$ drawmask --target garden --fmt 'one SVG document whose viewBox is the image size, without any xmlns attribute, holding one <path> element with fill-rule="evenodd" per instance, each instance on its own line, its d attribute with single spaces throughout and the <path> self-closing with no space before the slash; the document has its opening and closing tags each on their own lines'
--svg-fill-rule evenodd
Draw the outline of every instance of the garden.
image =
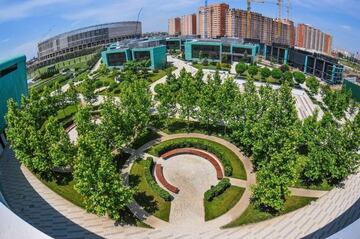
<svg viewBox="0 0 360 239">
<path fill-rule="evenodd" d="M 290 187 L 295 187 L 328 190 L 336 186 L 358 169 L 360 159 L 357 152 L 360 146 L 360 114 L 340 125 L 336 119 L 342 117 L 349 106 L 348 94 L 343 92 L 337 93 L 323 87 L 324 101 L 329 109 L 321 119 L 317 114 L 300 121 L 296 113 L 295 102 L 291 92 L 294 83 L 306 83 L 311 91 L 316 83 L 297 72 L 291 72 L 285 67 L 273 70 L 238 64 L 236 72 L 248 79 L 242 92 L 232 78 L 221 79 L 218 71 L 205 81 L 201 68 L 194 76 L 184 70 L 177 76 L 171 73 L 172 67 L 165 71 L 149 72 L 144 62 L 130 62 L 119 72 L 102 67 L 92 75 L 93 81 L 89 79 L 86 71 L 76 76 L 76 82 L 84 82 L 76 86 L 71 84 L 67 91 L 59 90 L 60 84 L 49 87 L 45 81 L 44 86 L 32 87 L 29 98 L 23 98 L 21 106 L 10 100 L 6 117 L 8 126 L 7 135 L 16 157 L 46 185 L 64 198 L 94 214 L 101 216 L 105 215 L 116 221 L 128 220 L 140 226 L 146 226 L 132 215 L 128 205 L 135 202 L 150 214 L 165 221 L 169 221 L 172 200 L 176 195 L 171 194 L 159 184 L 153 174 L 155 158 L 172 149 L 193 148 L 206 151 L 215 156 L 221 165 L 225 176 L 204 193 L 203 203 L 206 221 L 213 220 L 230 211 L 244 196 L 246 190 L 250 190 L 249 206 L 239 217 L 224 227 L 232 227 L 257 222 L 279 216 L 307 205 L 316 199 L 291 195 Z M 207 136 L 211 135 L 233 144 L 244 157 L 240 159 L 233 150 L 209 138 L 188 137 L 161 141 L 160 131 L 166 134 L 197 132 Z M 250 181 L 243 160 L 251 162 L 256 178 L 256 184 L 246 188 L 231 183 L 231 179 Z M 138 157 L 130 165 L 126 163 L 135 156 L 128 149 L 135 150 L 150 142 L 154 142 L 145 152 L 155 157 L 144 159 Z M 275 79 L 282 85 L 278 90 L 266 85 L 256 88 L 254 81 L 258 78 L 268 82 Z M 65 129 L 70 123 L 75 124 L 78 135 L 76 143 L 72 143 Z M 156 86 L 154 99 L 149 89 L 150 83 L 166 74 L 167 81 Z M 119 172 L 128 167 L 129 173 L 128 184 Z M 99 95 L 104 95 L 104 102 L 95 107 L 94 103 Z M 121 82 L 113 84 L 114 77 L 119 77 Z M 102 87 L 108 87 L 100 92 L 95 91 Z M 80 100 L 80 93 L 85 100 Z"/>
</svg>

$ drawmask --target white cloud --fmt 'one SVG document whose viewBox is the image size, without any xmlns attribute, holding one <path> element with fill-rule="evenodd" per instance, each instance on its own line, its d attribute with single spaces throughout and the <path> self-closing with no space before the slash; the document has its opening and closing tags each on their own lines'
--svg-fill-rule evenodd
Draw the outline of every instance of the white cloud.
<svg viewBox="0 0 360 239">
<path fill-rule="evenodd" d="M 10 50 L 9 54 L 7 55 L 13 55 L 24 54 L 27 56 L 27 60 L 28 60 L 37 55 L 37 44 L 39 41 L 39 39 L 34 39 L 36 40 L 31 40 L 20 45 Z"/>
<path fill-rule="evenodd" d="M 351 31 L 352 29 L 352 27 L 347 25 L 341 25 L 341 28 L 347 31 Z"/>
<path fill-rule="evenodd" d="M 0 22 L 4 22 L 19 19 L 28 17 L 32 15 L 36 12 L 41 12 L 41 9 L 50 6 L 60 4 L 71 3 L 75 1 L 71 0 L 28 0 L 20 3 L 10 4 L 1 3 L 0 14 Z M 79 1 L 82 2 L 84 1 L 76 0 L 77 4 Z"/>
</svg>

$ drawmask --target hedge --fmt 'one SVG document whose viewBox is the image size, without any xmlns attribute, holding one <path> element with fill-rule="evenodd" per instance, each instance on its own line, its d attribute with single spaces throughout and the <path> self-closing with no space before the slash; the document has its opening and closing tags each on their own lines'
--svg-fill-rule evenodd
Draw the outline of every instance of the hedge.
<svg viewBox="0 0 360 239">
<path fill-rule="evenodd" d="M 224 169 L 225 176 L 232 176 L 233 168 L 229 159 L 227 159 L 226 154 L 223 150 L 221 145 L 217 145 L 217 143 L 215 143 L 201 139 L 193 138 L 184 138 L 182 139 L 178 139 L 166 141 L 154 146 L 151 150 L 150 154 L 154 155 L 159 156 L 171 150 L 179 148 L 187 148 L 191 147 L 204 150 L 209 152 L 213 154 L 220 160 L 222 165 L 223 165 Z"/>
<path fill-rule="evenodd" d="M 215 186 L 211 186 L 211 188 L 205 192 L 204 197 L 207 201 L 211 201 L 217 196 L 222 194 L 225 190 L 231 186 L 230 180 L 228 178 L 224 178 Z"/>
<path fill-rule="evenodd" d="M 154 165 L 153 160 L 153 158 L 149 157 L 145 160 L 145 178 L 151 189 L 155 192 L 162 198 L 166 201 L 171 201 L 172 199 L 172 197 L 169 192 L 160 187 L 154 179 L 151 173 Z"/>
</svg>

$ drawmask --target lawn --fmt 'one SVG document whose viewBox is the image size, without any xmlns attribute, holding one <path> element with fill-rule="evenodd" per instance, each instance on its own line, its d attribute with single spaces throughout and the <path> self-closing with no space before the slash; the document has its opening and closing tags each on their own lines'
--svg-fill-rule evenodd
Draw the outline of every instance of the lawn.
<svg viewBox="0 0 360 239">
<path fill-rule="evenodd" d="M 294 187 L 301 188 L 309 189 L 313 190 L 328 191 L 329 191 L 335 187 L 329 184 L 329 183 L 325 181 L 321 183 L 317 184 L 307 184 L 300 180 L 299 181 L 295 183 Z"/>
<path fill-rule="evenodd" d="M 166 151 L 176 148 L 193 147 L 206 150 L 211 153 L 212 153 L 218 157 L 220 161 L 224 168 L 227 162 L 229 162 L 232 168 L 232 174 L 230 177 L 246 180 L 247 176 L 242 161 L 238 158 L 236 154 L 226 147 L 222 145 L 212 141 L 204 139 L 194 138 L 188 137 L 190 138 L 182 138 L 165 141 L 158 144 L 152 147 L 149 151 L 150 154 L 157 156 Z"/>
<path fill-rule="evenodd" d="M 139 137 L 134 140 L 134 141 L 130 146 L 131 148 L 136 149 L 140 148 L 143 145 L 150 141 L 161 137 L 162 136 L 150 129 L 147 129 L 145 133 Z"/>
<path fill-rule="evenodd" d="M 177 69 L 173 66 L 160 70 L 159 69 L 157 73 L 152 73 L 151 72 L 150 77 L 149 79 L 151 83 L 152 83 L 162 78 L 168 74 L 166 73 L 170 70 L 171 72 Z"/>
<path fill-rule="evenodd" d="M 83 198 L 74 188 L 75 181 L 73 180 L 63 184 L 59 184 L 54 181 L 49 182 L 41 179 L 39 178 L 42 183 L 44 184 L 53 191 L 65 199 L 78 206 L 84 209 L 85 209 L 84 199 Z M 152 228 L 134 216 L 130 210 L 127 207 L 121 211 L 121 223 L 125 223 L 127 225 L 131 225 L 146 228 Z"/>
<path fill-rule="evenodd" d="M 236 219 L 223 227 L 224 228 L 229 228 L 247 224 L 254 223 L 270 219 L 293 211 L 305 206 L 309 204 L 313 201 L 317 199 L 318 198 L 305 197 L 291 196 L 285 201 L 285 206 L 283 211 L 275 215 L 270 213 L 261 211 L 257 209 L 252 205 L 250 203 L 250 205 L 245 211 L 245 212 Z"/>
<path fill-rule="evenodd" d="M 95 54 L 96 53 L 93 53 L 86 55 L 71 59 L 59 62 L 53 65 L 45 66 L 36 70 L 36 71 L 30 73 L 30 78 L 32 78 L 45 72 L 46 72 L 49 67 L 55 66 L 55 67 L 60 69 L 63 68 L 86 68 L 87 66 L 87 61 L 91 59 Z"/>
<path fill-rule="evenodd" d="M 70 117 L 72 117 L 77 113 L 78 109 L 78 105 L 71 105 L 67 107 L 58 111 L 57 115 L 55 116 L 59 121 L 63 121 Z"/>
<path fill-rule="evenodd" d="M 84 200 L 82 196 L 74 189 L 75 182 L 72 178 L 70 181 L 62 183 L 58 183 L 55 181 L 46 181 L 39 178 L 43 184 L 44 184 L 53 191 L 62 197 L 74 204 L 82 208 L 85 208 Z"/>
<path fill-rule="evenodd" d="M 231 186 L 225 190 L 222 194 L 216 197 L 211 201 L 210 202 L 204 199 L 205 219 L 205 221 L 211 220 L 220 216 L 224 214 L 228 211 L 239 201 L 243 194 L 245 190 L 246 189 L 234 186 Z"/>
<path fill-rule="evenodd" d="M 129 181 L 131 186 L 136 188 L 136 192 L 134 198 L 139 205 L 143 207 L 146 211 L 159 218 L 165 221 L 169 221 L 169 218 L 171 203 L 166 201 L 160 197 L 157 193 L 153 191 L 149 185 L 146 180 L 144 171 L 145 167 L 144 160 L 138 160 L 134 162 L 134 163 L 131 169 L 129 177 Z"/>
</svg>

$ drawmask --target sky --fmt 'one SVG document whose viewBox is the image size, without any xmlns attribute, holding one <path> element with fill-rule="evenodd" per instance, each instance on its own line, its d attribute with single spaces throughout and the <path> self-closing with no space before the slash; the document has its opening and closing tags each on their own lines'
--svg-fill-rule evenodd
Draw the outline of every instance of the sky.
<svg viewBox="0 0 360 239">
<path fill-rule="evenodd" d="M 0 0 L 0 60 L 18 54 L 25 54 L 29 60 L 36 55 L 38 42 L 54 35 L 79 28 L 96 24 L 118 21 L 136 20 L 139 11 L 142 7 L 140 18 L 143 25 L 143 32 L 160 31 L 167 31 L 167 19 L 173 17 L 184 15 L 197 12 L 199 6 L 204 4 L 204 0 L 95 0 Z M 333 35 L 333 48 L 345 49 L 355 53 L 360 51 L 360 0 L 291 0 L 291 18 L 297 23 L 306 23 Z M 252 10 L 261 13 L 266 16 L 277 17 L 277 5 L 268 3 L 253 3 Z M 219 1 L 209 0 L 209 4 L 224 2 L 229 4 L 231 8 L 246 9 L 246 0 L 229 0 Z M 276 2 L 276 0 L 264 0 L 268 2 Z"/>
</svg>

